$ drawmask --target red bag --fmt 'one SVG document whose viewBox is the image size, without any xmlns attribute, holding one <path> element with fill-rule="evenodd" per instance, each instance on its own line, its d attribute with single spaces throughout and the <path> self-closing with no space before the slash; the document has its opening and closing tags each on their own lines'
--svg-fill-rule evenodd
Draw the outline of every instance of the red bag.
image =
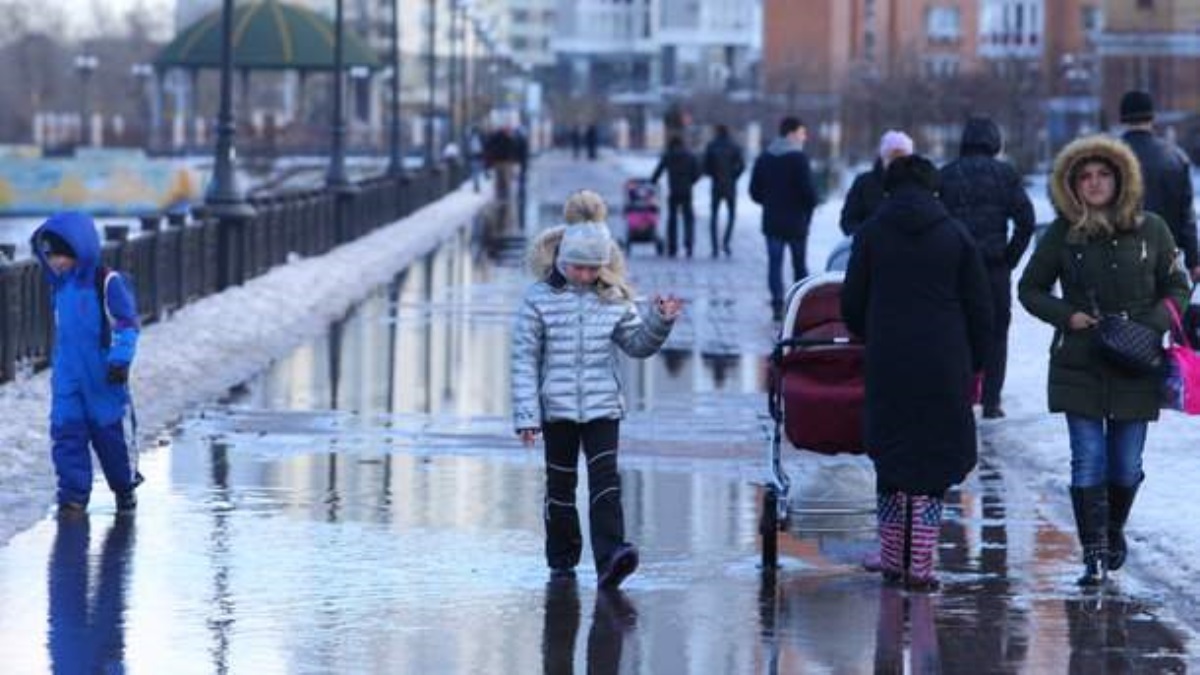
<svg viewBox="0 0 1200 675">
<path fill-rule="evenodd" d="M 1166 349 L 1167 361 L 1167 371 L 1163 386 L 1164 406 L 1191 415 L 1200 415 L 1200 355 L 1193 350 L 1187 335 L 1183 328 L 1179 313 L 1173 301 L 1167 300 L 1165 304 L 1171 317 L 1170 346 Z"/>
</svg>

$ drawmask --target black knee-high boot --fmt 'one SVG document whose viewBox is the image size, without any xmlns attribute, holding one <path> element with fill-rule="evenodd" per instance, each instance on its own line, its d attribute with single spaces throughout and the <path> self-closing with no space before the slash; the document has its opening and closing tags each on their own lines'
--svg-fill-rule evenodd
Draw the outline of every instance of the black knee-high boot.
<svg viewBox="0 0 1200 675">
<path fill-rule="evenodd" d="M 1108 523 L 1108 570 L 1119 570 L 1125 562 L 1127 551 L 1127 545 L 1124 533 L 1124 528 L 1128 518 L 1141 481 L 1131 486 L 1124 486 L 1109 484 L 1107 488 L 1107 494 L 1109 514 Z"/>
<path fill-rule="evenodd" d="M 1099 584 L 1105 580 L 1108 566 L 1108 489 L 1106 485 L 1085 487 L 1072 487 L 1070 491 L 1078 535 L 1083 551 L 1084 573 L 1076 583 L 1086 586 Z"/>
</svg>

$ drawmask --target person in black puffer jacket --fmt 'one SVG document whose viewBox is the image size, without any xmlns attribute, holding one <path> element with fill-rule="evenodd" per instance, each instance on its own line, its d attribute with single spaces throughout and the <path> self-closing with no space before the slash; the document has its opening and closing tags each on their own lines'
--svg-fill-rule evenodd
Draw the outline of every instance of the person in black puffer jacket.
<svg viewBox="0 0 1200 675">
<path fill-rule="evenodd" d="M 682 214 L 684 247 L 688 258 L 692 257 L 694 240 L 694 213 L 692 201 L 692 188 L 702 175 L 699 160 L 686 147 L 683 139 L 675 136 L 670 139 L 666 152 L 662 156 L 651 177 L 655 183 L 665 171 L 668 179 L 668 199 L 667 252 L 670 257 L 676 257 L 678 245 L 678 217 Z"/>
<path fill-rule="evenodd" d="M 1000 129 L 989 118 L 972 118 L 967 121 L 962 134 L 959 158 L 942 168 L 940 196 L 949 213 L 964 224 L 975 238 L 984 259 L 990 286 L 993 310 L 993 339 L 983 371 L 982 396 L 983 418 L 993 419 L 1004 417 L 1001 400 L 1007 361 L 1007 336 L 1011 318 L 1012 290 L 1011 274 L 1026 250 L 1034 233 L 1035 219 L 1033 207 L 1018 173 L 1011 165 L 996 158 L 1002 147 Z M 1010 236 L 1009 227 L 1010 220 L 1014 225 Z"/>
</svg>

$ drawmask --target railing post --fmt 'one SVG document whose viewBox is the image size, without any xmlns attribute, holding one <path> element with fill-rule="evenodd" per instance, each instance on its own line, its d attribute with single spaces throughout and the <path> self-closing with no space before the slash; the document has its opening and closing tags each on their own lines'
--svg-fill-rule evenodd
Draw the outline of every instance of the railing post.
<svg viewBox="0 0 1200 675">
<path fill-rule="evenodd" d="M 6 249 L 0 263 L 0 382 L 6 382 L 15 378 L 16 350 L 18 342 L 17 327 L 20 323 L 20 313 L 24 311 L 17 288 L 15 269 L 11 263 L 12 258 L 15 257 L 15 246 L 5 245 Z"/>
</svg>

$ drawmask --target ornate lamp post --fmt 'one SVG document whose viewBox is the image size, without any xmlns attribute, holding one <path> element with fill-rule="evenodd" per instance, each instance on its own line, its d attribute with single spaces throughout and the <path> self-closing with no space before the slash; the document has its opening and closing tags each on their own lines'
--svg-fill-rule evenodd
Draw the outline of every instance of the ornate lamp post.
<svg viewBox="0 0 1200 675">
<path fill-rule="evenodd" d="M 428 99 L 425 123 L 426 127 L 425 168 L 432 168 L 437 158 L 434 134 L 435 130 L 436 92 L 436 78 L 437 74 L 436 55 L 436 23 L 437 5 L 436 0 L 428 0 L 428 44 L 427 59 L 428 81 Z"/>
<path fill-rule="evenodd" d="M 238 220 L 253 217 L 256 211 L 246 200 L 242 189 L 238 184 L 235 168 L 236 156 L 234 141 L 236 128 L 232 108 L 232 70 L 233 52 L 232 43 L 234 0 L 223 0 L 221 23 L 221 35 L 220 104 L 217 123 L 217 134 L 213 173 L 205 197 L 205 208 L 208 213 L 222 220 Z"/>
<path fill-rule="evenodd" d="M 402 176 L 404 172 L 401 133 L 401 64 L 399 42 L 399 0 L 391 0 L 391 47 L 390 51 L 391 67 L 391 78 L 390 159 L 387 173 L 391 176 Z"/>
<path fill-rule="evenodd" d="M 344 23 L 343 0 L 335 0 L 335 30 L 333 80 L 333 118 L 331 128 L 331 157 L 326 176 L 326 186 L 338 192 L 342 192 L 353 189 L 345 171 L 345 157 L 344 148 L 346 128 L 344 109 Z"/>
<path fill-rule="evenodd" d="M 80 103 L 81 129 L 82 144 L 90 147 L 93 143 L 91 130 L 92 126 L 90 119 L 91 113 L 89 95 L 89 85 L 91 77 L 99 64 L 99 60 L 96 56 L 89 54 L 80 54 L 75 57 L 74 66 L 80 77 L 81 81 Z"/>
</svg>

